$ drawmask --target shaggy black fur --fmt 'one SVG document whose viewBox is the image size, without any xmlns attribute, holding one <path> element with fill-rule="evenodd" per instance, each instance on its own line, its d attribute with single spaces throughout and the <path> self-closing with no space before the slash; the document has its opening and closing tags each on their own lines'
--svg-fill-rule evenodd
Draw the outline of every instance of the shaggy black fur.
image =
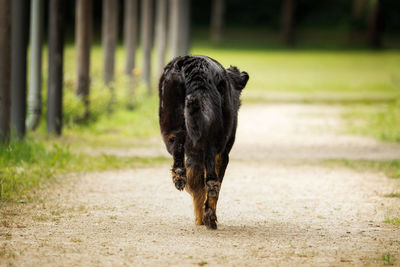
<svg viewBox="0 0 400 267">
<path fill-rule="evenodd" d="M 240 72 L 236 67 L 224 68 L 216 61 L 206 56 L 184 56 L 175 58 L 165 67 L 159 83 L 159 119 L 161 131 L 167 150 L 173 157 L 172 176 L 174 184 L 179 191 L 185 189 L 193 196 L 196 219 L 196 224 L 203 224 L 212 229 L 216 229 L 216 207 L 220 188 L 229 159 L 229 153 L 234 143 L 237 124 L 237 116 L 240 105 L 240 95 L 249 78 L 247 72 Z"/>
</svg>

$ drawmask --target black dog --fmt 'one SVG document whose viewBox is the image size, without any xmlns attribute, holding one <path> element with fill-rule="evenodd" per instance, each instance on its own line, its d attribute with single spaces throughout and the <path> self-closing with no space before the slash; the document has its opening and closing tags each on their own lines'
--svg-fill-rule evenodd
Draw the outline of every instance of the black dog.
<svg viewBox="0 0 400 267">
<path fill-rule="evenodd" d="M 229 159 L 229 153 L 234 143 L 237 124 L 237 116 L 240 105 L 240 95 L 249 78 L 247 72 L 240 72 L 236 67 L 224 68 L 216 61 L 206 56 L 185 56 L 175 58 L 165 67 L 159 83 L 159 121 L 162 135 L 168 151 L 173 156 L 172 177 L 174 184 L 178 190 L 186 189 L 193 197 L 196 220 L 197 225 L 205 224 L 208 228 L 216 229 L 216 209 L 220 188 Z"/>
</svg>

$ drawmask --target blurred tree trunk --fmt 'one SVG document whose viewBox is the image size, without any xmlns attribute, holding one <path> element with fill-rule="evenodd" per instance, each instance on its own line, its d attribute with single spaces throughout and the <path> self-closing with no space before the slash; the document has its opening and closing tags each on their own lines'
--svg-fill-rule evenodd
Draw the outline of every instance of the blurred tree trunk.
<svg viewBox="0 0 400 267">
<path fill-rule="evenodd" d="M 353 0 L 353 15 L 352 13 L 353 20 L 360 20 L 362 17 L 363 10 L 365 2 L 365 0 Z"/>
<path fill-rule="evenodd" d="M 369 9 L 367 24 L 367 36 L 368 42 L 370 46 L 375 48 L 379 48 L 382 46 L 380 20 L 381 20 L 380 13 L 380 1 L 378 0 L 370 0 L 370 4 Z"/>
<path fill-rule="evenodd" d="M 165 64 L 166 51 L 167 31 L 167 0 L 157 0 L 156 15 L 156 36 L 157 58 L 157 76 L 161 75 Z"/>
<path fill-rule="evenodd" d="M 49 3 L 49 56 L 48 89 L 47 112 L 47 132 L 50 134 L 61 135 L 62 129 L 62 101 L 63 79 L 63 44 L 64 40 L 63 31 L 64 30 L 63 23 L 63 6 L 64 0 L 51 0 Z"/>
<path fill-rule="evenodd" d="M 284 0 L 282 1 L 281 20 L 281 35 L 283 43 L 287 45 L 293 45 L 294 41 L 294 28 L 293 30 L 294 22 L 294 21 L 295 0 Z"/>
<path fill-rule="evenodd" d="M 171 58 L 188 54 L 189 50 L 190 30 L 190 0 L 170 0 L 169 31 L 169 41 L 171 53 Z"/>
<path fill-rule="evenodd" d="M 83 120 L 88 120 L 90 115 L 90 104 L 89 100 L 90 88 L 90 52 L 92 32 L 92 0 L 76 0 L 76 28 L 75 32 L 76 36 L 77 56 L 77 79 L 76 94 L 80 97 L 83 102 L 85 109 L 83 116 Z"/>
<path fill-rule="evenodd" d="M 127 109 L 133 109 L 135 105 L 134 101 L 134 97 L 136 82 L 136 78 L 135 76 L 137 72 L 134 71 L 136 64 L 136 54 L 138 39 L 138 0 L 125 0 L 124 19 L 124 45 L 126 57 L 125 70 L 125 74 L 128 75 L 127 94 Z"/>
<path fill-rule="evenodd" d="M 32 130 L 36 129 L 40 122 L 41 111 L 41 107 L 42 71 L 42 55 L 43 33 L 43 0 L 32 0 L 31 5 L 30 30 L 30 51 L 29 84 L 28 109 L 28 118 L 26 124 L 27 128 Z"/>
<path fill-rule="evenodd" d="M 117 41 L 118 25 L 118 1 L 114 0 L 103 0 L 103 5 L 102 38 L 103 53 L 104 67 L 104 81 L 106 85 L 113 89 L 113 85 L 110 83 L 114 80 L 115 53 Z"/>
<path fill-rule="evenodd" d="M 351 22 L 351 26 L 349 38 L 350 43 L 356 42 L 359 38 L 361 26 L 363 24 L 363 20 L 364 16 L 363 17 L 363 12 L 365 5 L 365 0 L 353 0 L 353 5 Z"/>
<path fill-rule="evenodd" d="M 179 22 L 180 24 L 179 16 L 179 12 L 180 8 L 181 0 L 170 0 L 170 6 L 169 11 L 170 9 L 169 20 L 170 18 L 169 25 L 169 40 L 171 53 L 171 58 L 175 58 L 176 56 L 180 55 L 179 46 Z"/>
<path fill-rule="evenodd" d="M 10 70 L 11 60 L 11 6 L 12 2 L 9 0 L 0 0 L 0 68 L 0 143 L 3 143 L 9 140 L 10 124 L 10 106 L 11 102 L 10 95 L 10 86 L 11 74 Z"/>
<path fill-rule="evenodd" d="M 181 50 L 183 55 L 187 55 L 189 53 L 190 47 L 190 41 L 191 21 L 191 14 L 190 16 L 191 11 L 190 0 L 180 0 L 184 3 L 182 3 L 181 14 L 182 19 L 181 28 L 182 35 L 181 46 Z"/>
<path fill-rule="evenodd" d="M 11 65 L 11 135 L 20 138 L 24 138 L 26 130 L 25 128 L 26 110 L 26 94 L 27 86 L 26 82 L 27 66 L 27 50 L 29 31 L 29 2 L 25 0 L 12 0 L 12 36 L 11 40 L 12 44 L 11 59 L 12 64 Z"/>
<path fill-rule="evenodd" d="M 141 22 L 141 41 L 143 52 L 143 62 L 142 79 L 147 89 L 149 94 L 151 94 L 151 58 L 153 27 L 153 0 L 143 0 L 142 3 L 141 15 L 142 13 Z"/>
<path fill-rule="evenodd" d="M 126 58 L 125 73 L 128 75 L 132 75 L 135 67 L 135 59 L 137 46 L 138 32 L 138 0 L 125 0 L 124 21 L 124 45 L 126 53 Z"/>
<path fill-rule="evenodd" d="M 224 21 L 225 4 L 225 0 L 212 0 L 211 19 L 211 40 L 213 44 L 219 45 L 221 42 L 223 37 Z"/>
</svg>

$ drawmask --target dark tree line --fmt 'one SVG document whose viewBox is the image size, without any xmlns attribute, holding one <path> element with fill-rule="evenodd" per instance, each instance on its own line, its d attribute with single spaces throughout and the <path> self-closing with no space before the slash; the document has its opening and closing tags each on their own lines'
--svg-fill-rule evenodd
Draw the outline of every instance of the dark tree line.
<svg viewBox="0 0 400 267">
<path fill-rule="evenodd" d="M 260 18 L 269 23 L 267 14 L 280 17 L 279 26 L 283 43 L 292 46 L 295 40 L 298 21 L 302 21 L 309 8 L 323 4 L 312 0 L 274 0 L 262 1 L 250 0 L 245 3 L 238 0 L 215 0 L 205 1 L 179 0 L 106 0 L 101 1 L 85 0 L 68 1 L 58 0 L 0 0 L 0 140 L 4 141 L 9 139 L 11 132 L 13 137 L 23 138 L 27 127 L 34 130 L 39 124 L 42 107 L 42 84 L 41 77 L 43 33 L 47 31 L 49 52 L 48 71 L 47 112 L 46 116 L 48 133 L 60 135 L 62 130 L 63 60 L 63 51 L 66 28 L 71 19 L 68 14 L 69 7 L 74 3 L 75 23 L 75 38 L 77 53 L 76 86 L 76 95 L 84 103 L 85 110 L 81 120 L 88 120 L 90 116 L 90 51 L 96 24 L 101 17 L 103 57 L 103 77 L 105 85 L 114 91 L 115 55 L 119 32 L 123 28 L 123 42 L 125 50 L 125 67 L 124 72 L 130 79 L 129 94 L 133 95 L 136 69 L 136 52 L 139 40 L 143 53 L 140 76 L 143 84 L 147 87 L 150 95 L 154 76 L 159 76 L 168 56 L 170 58 L 188 53 L 190 44 L 190 29 L 192 19 L 198 22 L 206 17 L 210 26 L 210 39 L 217 45 L 223 41 L 225 27 L 233 21 L 239 24 L 246 14 L 248 19 L 257 21 L 257 14 L 265 14 Z M 371 46 L 377 47 L 381 46 L 383 6 L 396 5 L 395 0 L 353 0 L 349 13 L 352 18 L 352 35 L 360 30 L 360 24 L 364 24 L 366 38 Z M 27 55 L 28 35 L 31 49 L 28 104 L 27 103 Z M 335 7 L 336 2 L 343 6 L 347 6 L 349 1 L 342 0 L 334 1 L 323 1 L 324 5 Z M 155 68 L 152 68 L 152 56 L 153 46 L 157 54 Z M 208 10 L 201 10 L 204 5 Z M 395 19 L 392 25 L 397 25 Z"/>
</svg>

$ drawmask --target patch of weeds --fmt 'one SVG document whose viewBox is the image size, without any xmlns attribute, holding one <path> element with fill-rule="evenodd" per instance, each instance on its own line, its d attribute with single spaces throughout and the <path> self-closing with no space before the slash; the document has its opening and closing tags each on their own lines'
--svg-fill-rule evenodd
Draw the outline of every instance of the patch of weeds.
<svg viewBox="0 0 400 267">
<path fill-rule="evenodd" d="M 9 228 L 11 226 L 10 223 L 6 220 L 2 220 L 1 223 L 2 226 L 6 228 Z"/>
<path fill-rule="evenodd" d="M 394 256 L 389 253 L 385 254 L 383 254 L 381 258 L 382 261 L 384 261 L 384 264 L 387 265 L 393 265 L 396 260 L 397 260 Z"/>
<path fill-rule="evenodd" d="M 59 211 L 53 210 L 55 211 L 52 211 L 50 212 L 52 216 L 60 216 L 61 214 L 61 212 Z"/>
<path fill-rule="evenodd" d="M 11 240 L 12 238 L 12 234 L 9 232 L 0 232 L 0 236 L 4 237 L 6 240 Z"/>
<path fill-rule="evenodd" d="M 41 222 L 46 222 L 50 220 L 50 218 L 44 215 L 40 215 L 39 216 L 35 216 L 32 218 L 36 221 Z"/>
<path fill-rule="evenodd" d="M 77 243 L 81 243 L 83 241 L 81 239 L 77 238 L 71 238 L 71 240 L 70 238 L 71 242 Z"/>
<path fill-rule="evenodd" d="M 111 218 L 109 219 L 113 220 L 117 220 L 118 217 L 115 215 L 113 215 L 109 217 Z"/>
<path fill-rule="evenodd" d="M 198 262 L 199 267 L 200 266 L 203 266 L 208 264 L 209 263 L 205 261 L 202 261 Z"/>
<path fill-rule="evenodd" d="M 400 218 L 396 217 L 391 218 L 389 217 L 385 217 L 384 223 L 385 221 L 385 223 L 394 224 L 392 225 L 400 226 Z"/>
<path fill-rule="evenodd" d="M 0 246 L 0 258 L 15 258 L 16 256 L 16 255 L 8 246 L 7 248 L 7 244 L 2 244 L 4 245 Z"/>
<path fill-rule="evenodd" d="M 78 212 L 79 210 L 81 212 L 86 210 L 86 207 L 84 205 L 80 205 L 78 208 Z"/>
<path fill-rule="evenodd" d="M 379 161 L 365 160 L 358 160 L 336 159 L 332 159 L 328 160 L 321 161 L 326 165 L 332 167 L 343 166 L 355 169 L 361 171 L 369 170 L 376 171 L 384 172 L 388 177 L 396 179 L 400 177 L 400 160 Z"/>
<path fill-rule="evenodd" d="M 50 221 L 55 222 L 59 222 L 60 220 L 60 218 L 56 217 L 50 219 L 52 220 Z"/>
<path fill-rule="evenodd" d="M 388 194 L 386 194 L 383 196 L 390 198 L 400 198 L 400 193 L 392 193 Z"/>
<path fill-rule="evenodd" d="M 389 245 L 391 246 L 396 245 L 400 245 L 400 241 L 396 240 L 390 240 Z"/>
<path fill-rule="evenodd" d="M 82 154 L 78 154 L 71 162 L 70 171 L 99 171 L 117 169 L 125 169 L 132 168 L 149 167 L 154 166 L 162 163 L 169 162 L 168 158 L 162 156 L 154 157 L 120 157 L 113 155 L 109 155 L 103 154 L 99 156 L 90 156 Z"/>
<path fill-rule="evenodd" d="M 18 202 L 32 199 L 29 193 L 36 189 L 41 188 L 46 182 L 53 181 L 57 175 L 73 172 L 100 171 L 114 169 L 123 169 L 153 166 L 160 163 L 167 162 L 167 157 L 120 157 L 108 155 L 92 156 L 79 153 L 78 154 L 72 153 L 66 145 L 56 144 L 49 148 L 44 143 L 40 143 L 32 140 L 27 140 L 22 142 L 14 141 L 6 145 L 0 145 L 0 201 Z"/>
<path fill-rule="evenodd" d="M 344 116 L 348 123 L 349 132 L 352 133 L 370 136 L 384 141 L 395 142 L 400 143 L 400 99 L 396 99 L 398 100 L 386 105 L 381 109 L 377 110 L 375 106 L 372 105 L 367 108 L 360 109 L 356 109 L 349 113 L 344 115 Z M 358 122 L 360 123 L 353 123 Z"/>
<path fill-rule="evenodd" d="M 296 255 L 296 256 L 301 257 L 308 257 L 308 255 L 300 253 L 299 253 L 297 254 Z"/>
<path fill-rule="evenodd" d="M 16 216 L 19 214 L 15 211 L 11 210 L 6 210 L 2 211 L 2 217 L 9 217 Z"/>
</svg>

